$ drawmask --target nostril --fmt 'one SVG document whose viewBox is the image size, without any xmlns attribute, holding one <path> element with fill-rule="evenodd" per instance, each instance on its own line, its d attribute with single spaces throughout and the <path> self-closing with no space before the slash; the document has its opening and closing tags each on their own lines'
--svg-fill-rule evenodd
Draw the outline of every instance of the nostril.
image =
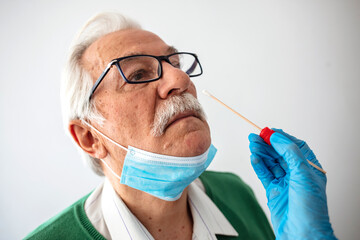
<svg viewBox="0 0 360 240">
<path fill-rule="evenodd" d="M 176 91 L 180 89 L 178 88 L 174 88 L 172 89 L 168 92 L 168 96 L 169 96 Z"/>
</svg>

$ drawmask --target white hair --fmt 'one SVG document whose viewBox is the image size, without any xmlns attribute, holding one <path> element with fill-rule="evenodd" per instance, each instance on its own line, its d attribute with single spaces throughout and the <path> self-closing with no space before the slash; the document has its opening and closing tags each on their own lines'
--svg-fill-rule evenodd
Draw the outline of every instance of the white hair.
<svg viewBox="0 0 360 240">
<path fill-rule="evenodd" d="M 89 94 L 93 84 L 93 80 L 88 72 L 81 66 L 81 58 L 87 48 L 94 42 L 100 38 L 110 33 L 125 29 L 135 28 L 140 29 L 140 25 L 134 21 L 118 13 L 108 12 L 98 14 L 88 20 L 73 41 L 70 48 L 69 57 L 66 63 L 62 78 L 61 97 L 63 120 L 67 134 L 69 121 L 77 119 L 84 121 L 92 121 L 102 125 L 105 120 L 103 116 L 97 111 L 94 100 L 89 101 Z M 100 164 L 100 160 L 92 157 L 81 150 L 84 160 L 96 174 L 103 176 L 104 175 Z"/>
</svg>

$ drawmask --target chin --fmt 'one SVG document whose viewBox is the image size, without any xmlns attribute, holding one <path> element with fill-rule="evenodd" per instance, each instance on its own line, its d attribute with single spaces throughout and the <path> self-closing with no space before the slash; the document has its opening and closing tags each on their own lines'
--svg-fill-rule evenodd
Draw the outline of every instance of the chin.
<svg viewBox="0 0 360 240">
<path fill-rule="evenodd" d="M 196 130 L 198 131 L 192 131 L 187 133 L 183 135 L 172 135 L 171 137 L 167 137 L 160 145 L 161 150 L 157 153 L 173 156 L 182 157 L 190 157 L 197 156 L 202 154 L 209 148 L 211 143 L 210 135 L 211 134 L 207 131 Z"/>
<path fill-rule="evenodd" d="M 162 145 L 162 149 L 166 154 L 174 156 L 184 157 L 188 157 L 200 155 L 204 153 L 210 146 L 211 142 L 210 131 L 209 127 L 207 123 L 198 119 L 190 121 L 182 121 L 175 125 L 167 129 L 163 137 Z"/>
<path fill-rule="evenodd" d="M 210 132 L 196 131 L 194 131 L 189 133 L 185 136 L 184 143 L 188 153 L 192 156 L 196 156 L 202 154 L 209 148 L 211 143 Z"/>
</svg>

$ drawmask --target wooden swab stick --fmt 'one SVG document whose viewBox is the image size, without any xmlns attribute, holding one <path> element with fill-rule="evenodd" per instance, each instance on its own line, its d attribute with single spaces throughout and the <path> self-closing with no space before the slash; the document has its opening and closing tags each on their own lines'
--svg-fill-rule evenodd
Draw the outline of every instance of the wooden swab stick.
<svg viewBox="0 0 360 240">
<path fill-rule="evenodd" d="M 263 129 L 258 126 L 239 113 L 231 108 L 227 105 L 211 94 L 206 90 L 201 91 L 206 95 L 210 97 L 215 100 L 228 109 L 240 117 L 247 122 L 252 125 L 260 131 L 263 131 Z M 319 167 L 313 163 L 311 161 L 307 160 L 309 164 L 318 170 L 325 174 L 326 174 L 326 171 Z M 271 129 L 270 131 L 272 131 Z"/>
<path fill-rule="evenodd" d="M 206 90 L 201 91 L 206 95 L 212 98 L 221 104 L 234 113 L 250 124 L 252 125 L 260 131 L 263 129 L 261 128 L 255 124 L 239 113 L 231 108 L 227 105 L 211 94 Z"/>
</svg>

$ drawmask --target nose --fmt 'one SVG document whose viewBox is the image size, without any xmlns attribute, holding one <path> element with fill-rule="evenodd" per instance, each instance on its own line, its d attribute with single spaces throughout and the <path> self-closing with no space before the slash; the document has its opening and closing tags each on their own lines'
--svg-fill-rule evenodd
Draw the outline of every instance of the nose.
<svg viewBox="0 0 360 240">
<path fill-rule="evenodd" d="M 189 87 L 191 83 L 190 77 L 183 71 L 179 69 L 164 61 L 162 64 L 162 75 L 161 79 L 159 79 L 158 89 L 158 93 L 161 98 L 164 99 L 172 95 L 179 94 L 186 91 Z"/>
</svg>

